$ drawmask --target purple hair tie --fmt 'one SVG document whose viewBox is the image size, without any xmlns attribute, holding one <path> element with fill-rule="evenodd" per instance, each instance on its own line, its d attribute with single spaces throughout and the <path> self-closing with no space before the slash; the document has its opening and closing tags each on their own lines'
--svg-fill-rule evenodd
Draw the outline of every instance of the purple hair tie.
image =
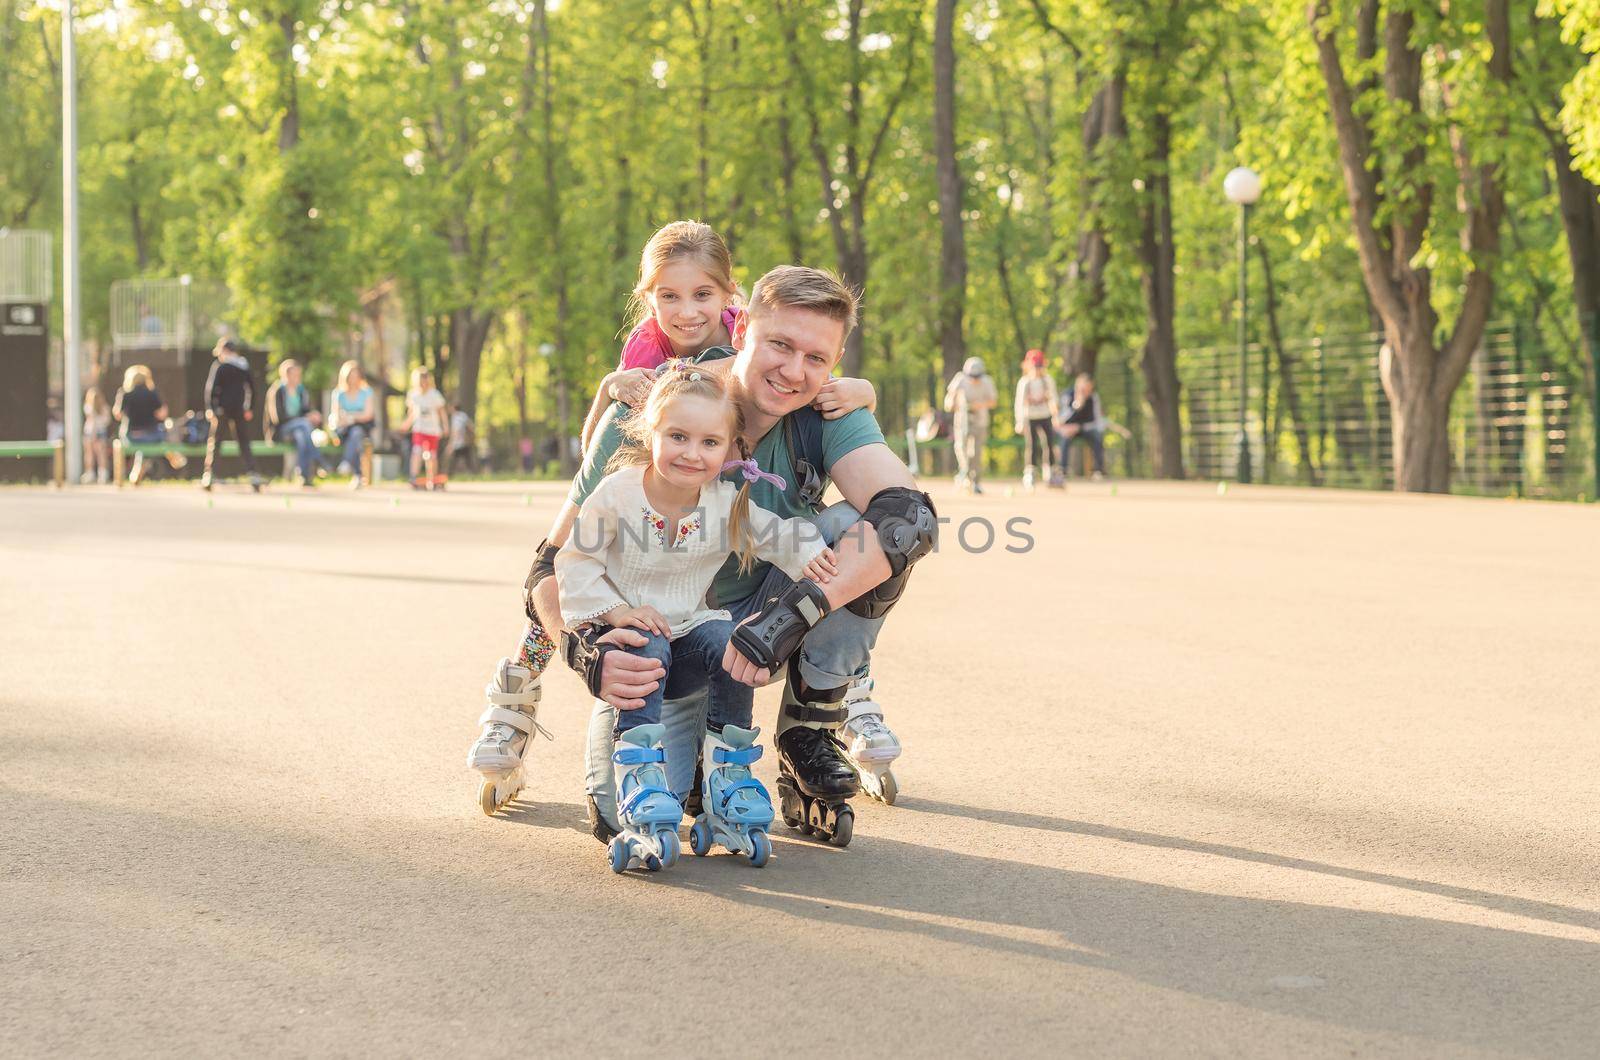
<svg viewBox="0 0 1600 1060">
<path fill-rule="evenodd" d="M 723 473 L 739 468 L 746 481 L 753 484 L 759 481 L 765 480 L 771 483 L 781 491 L 788 489 L 785 480 L 775 474 L 761 470 L 754 458 L 728 461 L 724 464 L 722 469 Z"/>
</svg>

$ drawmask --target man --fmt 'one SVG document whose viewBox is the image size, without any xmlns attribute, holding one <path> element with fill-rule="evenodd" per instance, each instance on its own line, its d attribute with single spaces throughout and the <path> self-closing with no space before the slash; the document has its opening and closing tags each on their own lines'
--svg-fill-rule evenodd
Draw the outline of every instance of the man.
<svg viewBox="0 0 1600 1060">
<path fill-rule="evenodd" d="M 787 678 L 776 741 L 780 760 L 779 793 L 786 822 L 845 846 L 854 826 L 848 800 L 860 790 L 858 772 L 846 757 L 841 730 L 870 770 L 873 755 L 886 765 L 899 750 L 872 701 L 845 702 L 851 683 L 863 672 L 884 617 L 903 591 L 911 566 L 934 548 L 938 524 L 932 507 L 865 409 L 826 422 L 808 408 L 842 357 L 844 342 L 856 320 L 856 297 L 835 276 L 819 270 L 789 266 L 772 270 L 758 282 L 728 370 L 740 385 L 747 440 L 760 467 L 784 479 L 784 490 L 765 482 L 752 486 L 752 501 L 780 515 L 810 515 L 839 554 L 839 574 L 827 586 L 795 585 L 765 564 L 742 576 L 730 560 L 713 586 L 714 600 L 740 623 L 723 663 L 735 678 L 757 686 L 781 674 Z M 602 838 L 616 826 L 610 764 L 611 710 L 636 707 L 665 675 L 658 662 L 611 649 L 645 642 L 634 630 L 620 629 L 583 639 L 566 636 L 562 651 L 601 700 L 590 728 L 588 786 L 595 834 Z M 668 701 L 663 711 L 671 786 L 680 793 L 689 791 L 704 718 L 704 701 Z M 616 419 L 628 409 L 616 403 L 603 416 L 550 542 L 564 542 L 581 501 L 603 476 L 606 463 L 621 441 Z M 536 564 L 529 581 L 530 603 L 548 631 L 560 628 L 555 581 Z M 847 501 L 817 515 L 815 504 L 830 478 Z M 708 363 L 729 353 L 726 349 L 701 355 Z"/>
<path fill-rule="evenodd" d="M 260 493 L 262 481 L 255 464 L 246 425 L 253 418 L 254 389 L 249 365 L 243 354 L 243 345 L 230 337 L 217 342 L 213 351 L 214 361 L 205 384 L 209 430 L 204 469 L 201 481 L 202 488 L 208 492 L 212 489 L 216 459 L 221 445 L 224 428 L 231 428 L 253 490 Z"/>
<path fill-rule="evenodd" d="M 1104 479 L 1104 435 L 1110 425 L 1104 414 L 1100 397 L 1096 392 L 1093 377 L 1087 373 L 1081 373 L 1076 377 L 1072 396 L 1056 422 L 1062 434 L 1060 462 L 1064 472 L 1070 470 L 1070 456 L 1074 439 L 1080 439 L 1088 443 L 1093 457 L 1093 479 Z"/>
</svg>

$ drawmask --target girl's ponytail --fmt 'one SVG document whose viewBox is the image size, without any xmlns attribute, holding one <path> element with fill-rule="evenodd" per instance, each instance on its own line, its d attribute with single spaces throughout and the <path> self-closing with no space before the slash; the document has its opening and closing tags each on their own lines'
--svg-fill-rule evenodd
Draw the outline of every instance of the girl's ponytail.
<svg viewBox="0 0 1600 1060">
<path fill-rule="evenodd" d="M 741 484 L 730 511 L 728 527 L 729 542 L 738 558 L 738 568 L 741 575 L 748 574 L 755 561 L 754 544 L 749 525 L 749 495 L 752 483 L 747 477 Z M 741 460 L 750 460 L 750 453 L 742 438 L 736 441 Z"/>
</svg>

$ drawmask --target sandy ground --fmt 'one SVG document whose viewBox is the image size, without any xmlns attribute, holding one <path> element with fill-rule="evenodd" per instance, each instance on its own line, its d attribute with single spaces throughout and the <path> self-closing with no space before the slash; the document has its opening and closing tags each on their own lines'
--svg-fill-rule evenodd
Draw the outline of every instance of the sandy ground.
<svg viewBox="0 0 1600 1060">
<path fill-rule="evenodd" d="M 570 672 L 551 676 L 531 788 L 507 816 L 484 818 L 465 760 L 489 667 L 516 642 L 521 575 L 560 495 L 558 486 L 463 486 L 450 494 L 218 491 L 0 490 L 0 1050 L 10 1055 L 690 1054 L 1299 1055 L 1595 1055 L 1600 1036 L 1600 508 L 1352 493 L 1122 483 L 1033 496 L 936 497 L 953 524 L 885 629 L 875 665 L 882 700 L 905 745 L 898 807 L 861 803 L 854 844 L 840 851 L 777 828 L 773 863 L 760 871 L 727 854 L 618 878 L 583 825 L 581 746 L 587 703 Z M 954 530 L 980 516 L 1000 530 L 994 549 L 966 552 Z M 1027 518 L 1032 550 L 1005 552 L 1010 518 Z M 758 695 L 757 722 L 770 728 L 777 698 Z"/>
</svg>

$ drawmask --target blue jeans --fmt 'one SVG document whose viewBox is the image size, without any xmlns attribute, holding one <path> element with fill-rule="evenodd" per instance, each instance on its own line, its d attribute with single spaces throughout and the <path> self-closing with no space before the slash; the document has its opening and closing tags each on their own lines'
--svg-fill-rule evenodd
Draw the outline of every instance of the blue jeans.
<svg viewBox="0 0 1600 1060">
<path fill-rule="evenodd" d="M 884 619 L 865 619 L 842 607 L 831 612 L 807 635 L 800 650 L 798 666 L 805 682 L 816 690 L 831 689 L 848 684 L 867 663 Z M 662 702 L 660 719 L 665 728 L 666 771 L 669 785 L 680 800 L 686 797 L 693 784 L 701 740 L 707 725 L 709 704 L 704 693 L 672 699 L 670 687 Z M 611 760 L 617 711 L 602 700 L 595 700 L 589 728 L 586 758 L 586 787 L 607 822 L 616 826 L 614 779 Z M 779 593 L 792 582 L 781 570 L 773 566 L 758 591 L 738 602 L 718 601 L 731 612 L 735 626 L 756 611 L 768 597 Z M 859 512 L 842 502 L 829 507 L 812 519 L 829 545 L 837 544 L 844 531 L 860 520 Z"/>
<path fill-rule="evenodd" d="M 353 424 L 343 429 L 341 441 L 343 446 L 342 462 L 349 465 L 358 477 L 361 473 L 361 463 L 363 447 L 368 434 L 368 426 L 364 424 Z"/>
<path fill-rule="evenodd" d="M 1075 435 L 1063 435 L 1061 443 L 1061 453 L 1060 462 L 1064 473 L 1070 472 L 1071 467 L 1069 459 L 1074 441 L 1084 441 L 1091 447 L 1094 471 L 1104 474 L 1104 431 L 1084 427 Z"/>
<path fill-rule="evenodd" d="M 305 417 L 297 417 L 279 426 L 277 438 L 295 446 L 297 453 L 297 461 L 302 480 L 309 485 L 315 482 L 314 470 L 319 455 L 312 439 L 313 428 Z"/>
<path fill-rule="evenodd" d="M 666 680 L 644 698 L 644 707 L 628 711 L 616 711 L 615 734 L 661 721 L 663 701 L 668 697 L 679 699 L 704 695 L 708 702 L 706 725 L 719 732 L 727 723 L 746 728 L 751 724 L 754 689 L 733 679 L 722 667 L 723 656 L 733 629 L 733 622 L 714 619 L 698 625 L 675 640 L 651 633 L 643 633 L 649 639 L 644 646 L 629 649 L 629 653 L 658 660 L 667 672 Z"/>
</svg>

